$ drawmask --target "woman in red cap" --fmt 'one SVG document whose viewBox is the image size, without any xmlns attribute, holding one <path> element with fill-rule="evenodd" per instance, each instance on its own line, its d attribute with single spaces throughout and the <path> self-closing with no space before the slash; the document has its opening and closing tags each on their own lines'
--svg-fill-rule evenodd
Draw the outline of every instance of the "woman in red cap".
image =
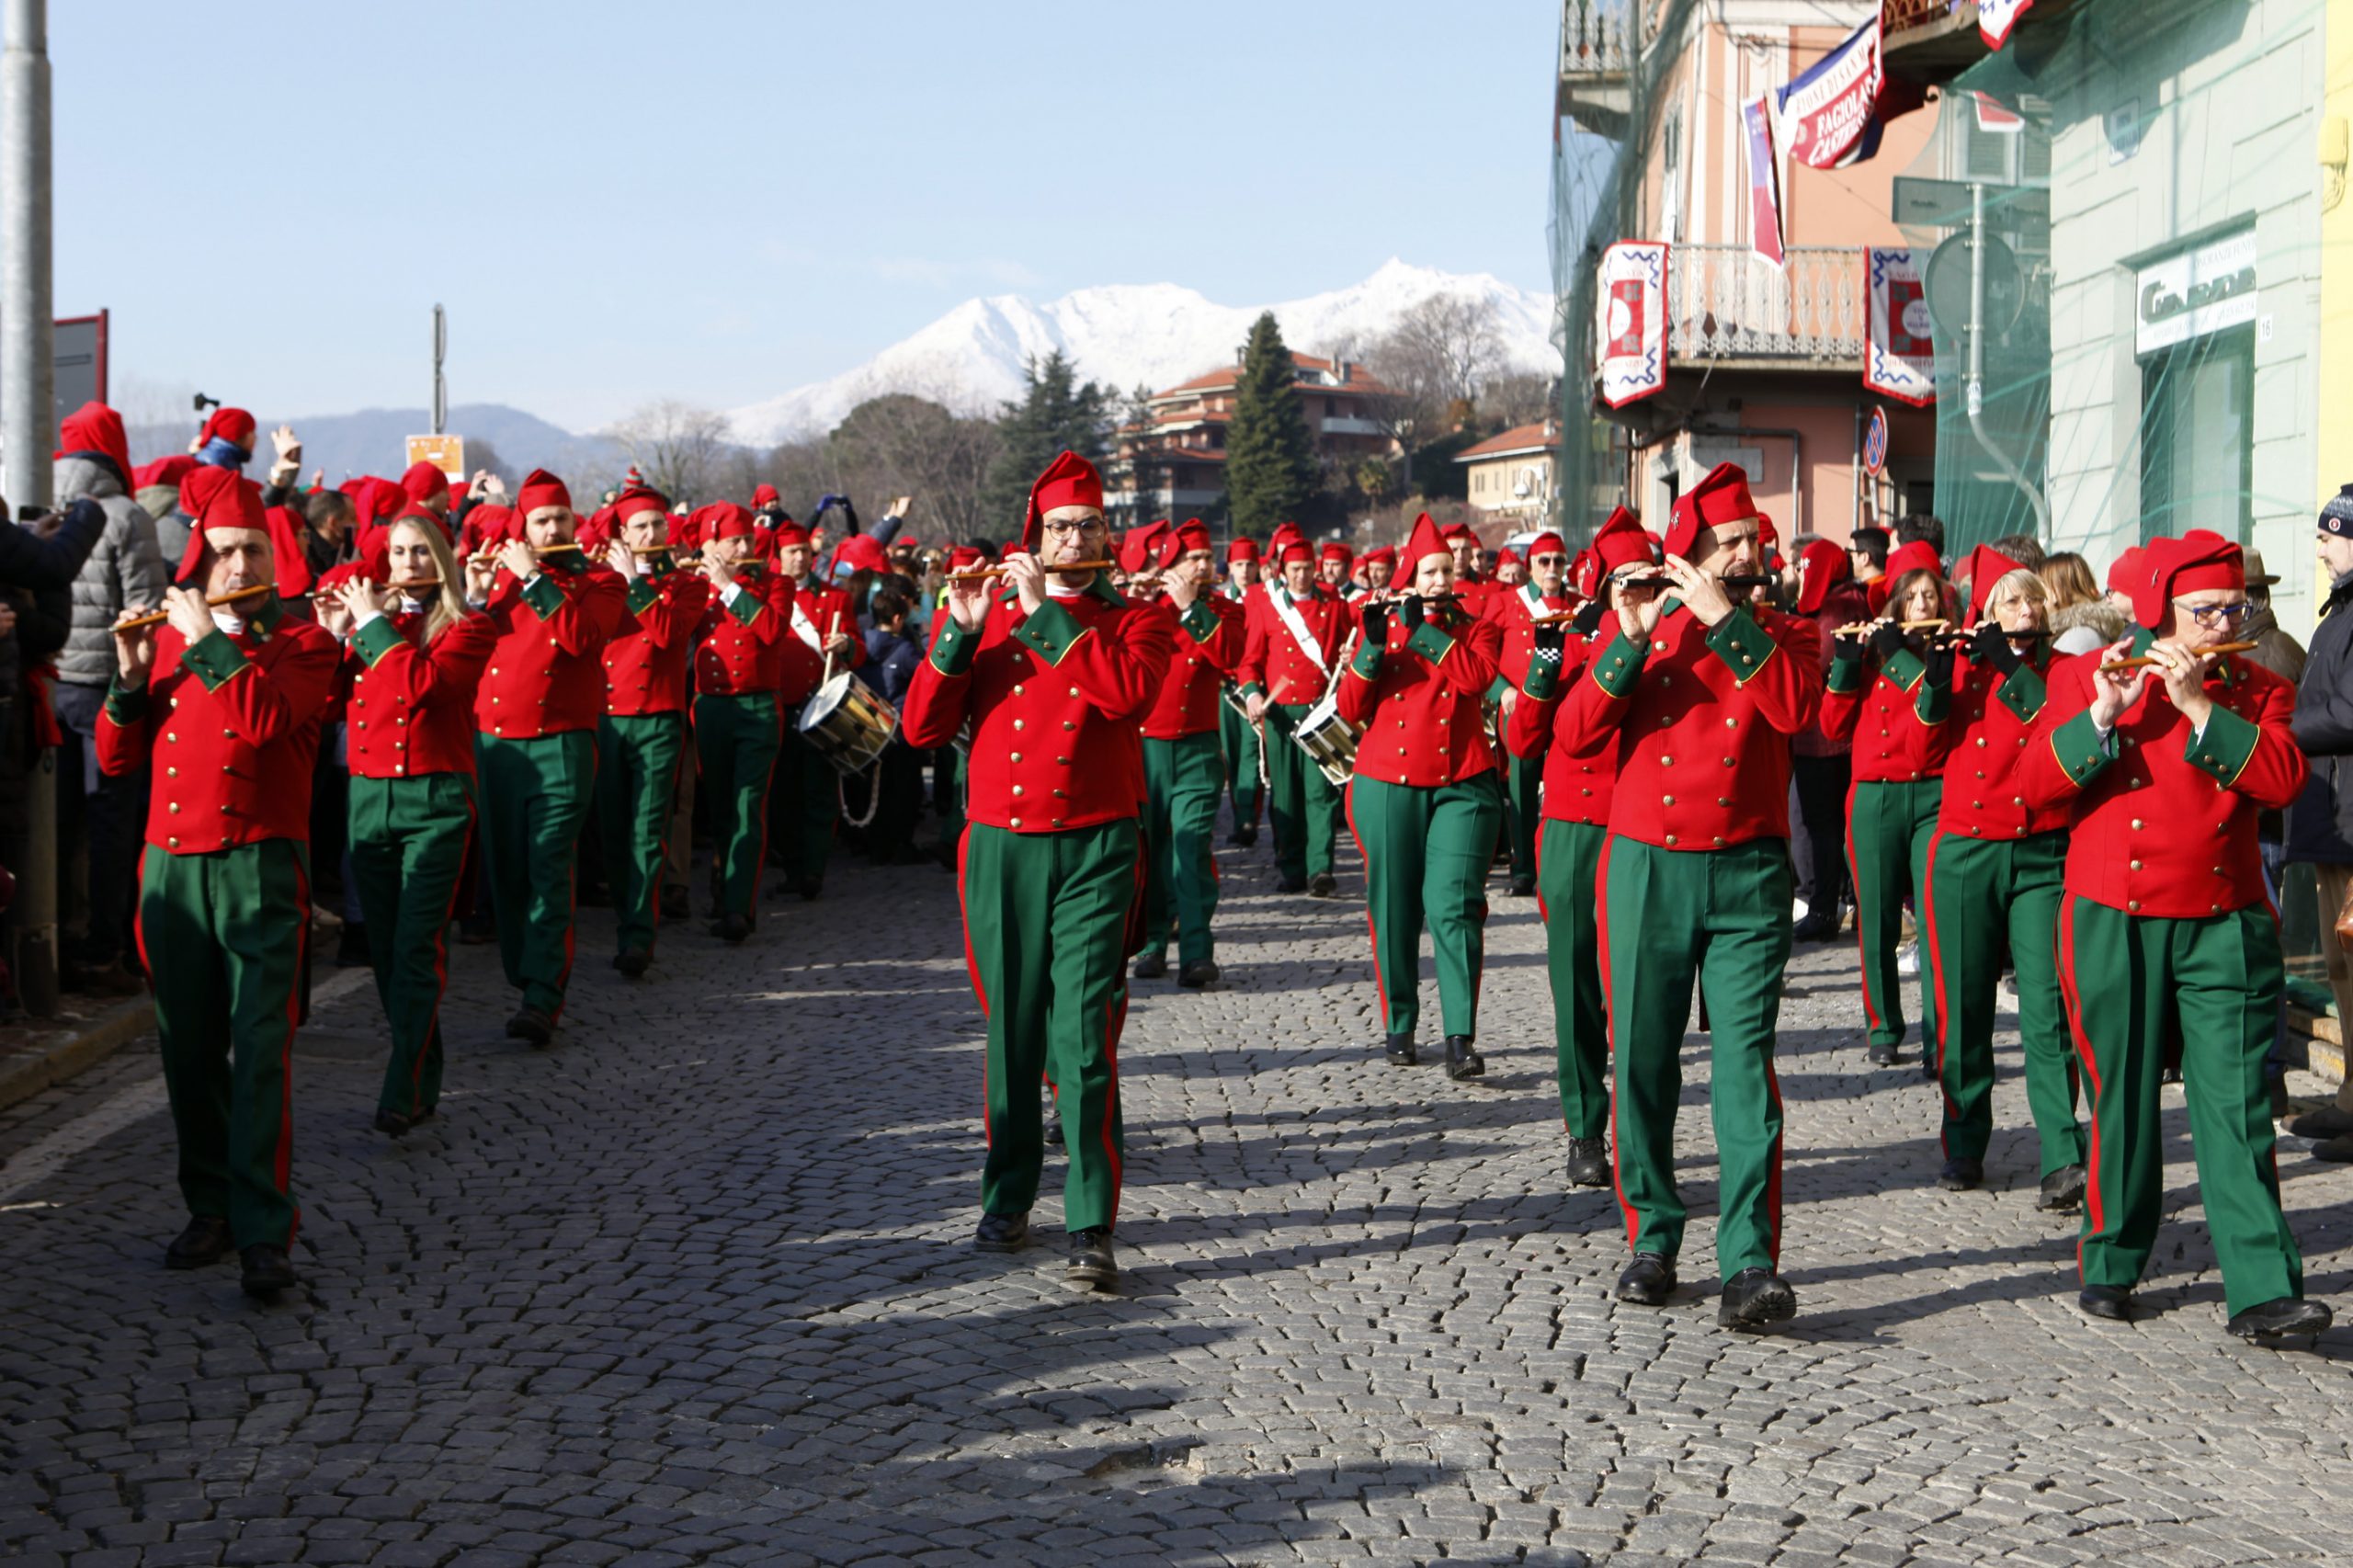
<svg viewBox="0 0 2353 1568">
<path fill-rule="evenodd" d="M 1338 711 L 1361 729 L 1347 816 L 1365 859 L 1373 954 L 1389 1062 L 1408 1066 L 1417 1062 L 1418 949 L 1425 926 L 1431 935 L 1440 994 L 1446 1071 L 1458 1081 L 1484 1073 L 1474 1045 L 1483 952 L 1484 882 L 1502 826 L 1503 804 L 1483 719 L 1483 697 L 1496 676 L 1502 635 L 1493 622 L 1478 619 L 1453 597 L 1454 555 L 1426 513 L 1418 517 L 1399 561 L 1404 592 L 1361 608 L 1362 640 L 1338 687 Z"/>
<path fill-rule="evenodd" d="M 2281 1214 L 2265 1068 L 2284 974 L 2277 918 L 2268 901 L 2257 842 L 2257 814 L 2292 803 L 2310 772 L 2290 730 L 2295 690 L 2271 671 L 2215 649 L 2232 639 L 2249 610 L 2240 546 L 2206 529 L 2149 543 L 2131 584 L 2138 629 L 2107 651 L 2061 663 L 2021 766 L 2019 792 L 2028 807 L 2063 807 L 2071 822 L 2057 952 L 2069 1024 L 2092 1101 L 2078 1306 L 2093 1317 L 2127 1322 L 2135 1312 L 2131 1295 L 2154 1252 L 2165 1201 L 2161 1079 L 2169 1038 L 2178 1041 L 2199 1190 L 2234 1335 L 2263 1342 L 2326 1329 L 2330 1308 L 2304 1298 L 2300 1253 Z"/>
</svg>

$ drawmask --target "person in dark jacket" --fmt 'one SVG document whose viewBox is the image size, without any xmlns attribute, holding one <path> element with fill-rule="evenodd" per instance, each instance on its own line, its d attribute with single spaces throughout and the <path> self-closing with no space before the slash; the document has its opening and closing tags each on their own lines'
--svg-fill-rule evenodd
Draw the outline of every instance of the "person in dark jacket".
<svg viewBox="0 0 2353 1568">
<path fill-rule="evenodd" d="M 2353 1020 L 2353 958 L 2335 936 L 2334 922 L 2353 886 L 2353 483 L 2327 502 L 2318 518 L 2317 557 L 2332 580 L 2300 679 L 2291 731 L 2298 745 L 2311 760 L 2311 779 L 2289 812 L 2286 858 L 2289 862 L 2313 864 L 2317 871 L 2320 938 L 2340 1020 Z M 2294 1119 L 2289 1131 L 2320 1141 L 2313 1153 L 2324 1159 L 2353 1162 L 2353 1076 L 2348 1076 L 2332 1106 Z"/>
<path fill-rule="evenodd" d="M 887 744 L 875 771 L 868 778 L 866 787 L 881 790 L 866 836 L 867 854 L 877 863 L 891 864 L 914 859 L 913 835 L 922 799 L 921 757 L 895 733 Z M 891 587 L 877 591 L 870 601 L 874 628 L 864 634 L 868 660 L 857 668 L 857 676 L 896 709 L 902 704 L 924 652 L 906 633 L 912 604 L 907 596 Z"/>
</svg>

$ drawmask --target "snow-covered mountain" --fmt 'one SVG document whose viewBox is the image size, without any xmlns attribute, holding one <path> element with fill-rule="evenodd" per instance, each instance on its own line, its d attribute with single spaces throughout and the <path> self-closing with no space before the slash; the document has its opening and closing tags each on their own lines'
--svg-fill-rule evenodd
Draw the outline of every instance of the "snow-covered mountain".
<svg viewBox="0 0 2353 1568">
<path fill-rule="evenodd" d="M 1019 393 L 1024 362 L 1060 348 L 1081 375 L 1118 389 L 1168 386 L 1231 362 L 1260 311 L 1272 308 L 1288 344 L 1297 351 L 1327 357 L 1335 348 L 1360 349 L 1408 311 L 1434 294 L 1492 300 L 1506 360 L 1527 369 L 1559 369 L 1549 337 L 1552 301 L 1486 275 L 1452 275 L 1392 259 L 1361 284 L 1274 306 L 1224 306 L 1176 284 L 1115 285 L 1080 290 L 1041 306 L 1015 294 L 971 300 L 852 370 L 730 412 L 734 439 L 759 445 L 824 432 L 867 397 L 909 392 L 962 409 L 987 409 Z"/>
</svg>

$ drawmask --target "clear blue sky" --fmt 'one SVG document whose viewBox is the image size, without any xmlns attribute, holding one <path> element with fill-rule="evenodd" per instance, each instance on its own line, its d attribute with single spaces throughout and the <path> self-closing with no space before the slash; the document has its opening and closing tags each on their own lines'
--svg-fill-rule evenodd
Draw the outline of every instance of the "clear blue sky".
<svg viewBox="0 0 2353 1568">
<path fill-rule="evenodd" d="M 1017 292 L 1042 300 L 1093 284 L 1176 280 L 1226 304 L 1267 303 L 1357 282 L 1391 256 L 1545 290 L 1551 67 L 1559 8 L 1541 0 L 1313 6 L 1270 0 L 1200 0 L 1187 6 L 669 0 L 658 5 L 486 0 L 301 5 L 231 14 L 175 0 L 51 0 L 59 313 L 113 309 L 115 384 L 191 385 L 250 407 L 327 413 L 426 400 L 430 304 L 451 311 L 451 400 L 504 402 L 586 429 L 655 394 L 733 406 L 847 369 L 974 294 Z"/>
</svg>

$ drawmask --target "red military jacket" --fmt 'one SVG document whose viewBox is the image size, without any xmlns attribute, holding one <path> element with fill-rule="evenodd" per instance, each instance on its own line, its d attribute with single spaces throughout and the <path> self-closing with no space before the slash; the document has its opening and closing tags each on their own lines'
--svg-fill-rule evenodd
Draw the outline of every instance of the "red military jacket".
<svg viewBox="0 0 2353 1568">
<path fill-rule="evenodd" d="M 486 610 L 499 634 L 475 698 L 474 714 L 477 732 L 495 737 L 525 739 L 597 728 L 605 709 L 605 682 L 600 659 L 603 648 L 619 629 L 626 610 L 626 591 L 620 576 L 608 567 L 574 558 L 550 558 L 526 585 L 502 569 L 489 596 Z"/>
<path fill-rule="evenodd" d="M 1495 621 L 1504 633 L 1498 669 L 1503 679 L 1513 688 L 1524 688 L 1533 651 L 1533 616 L 1566 613 L 1575 608 L 1578 601 L 1568 594 L 1541 595 L 1532 583 L 1516 586 L 1496 586 L 1489 596 L 1481 613 L 1484 619 Z"/>
<path fill-rule="evenodd" d="M 1571 636 L 1556 661 L 1534 655 L 1531 631 L 1530 659 L 1518 687 L 1520 695 L 1505 723 L 1504 742 L 1513 756 L 1526 759 L 1543 756 L 1542 814 L 1545 820 L 1608 826 L 1613 796 L 1617 752 L 1607 739 L 1579 753 L 1565 745 L 1566 730 L 1556 723 L 1562 699 L 1597 649 L 1591 641 Z"/>
<path fill-rule="evenodd" d="M 1269 585 L 1252 597 L 1246 608 L 1246 642 L 1235 676 L 1244 696 L 1264 693 L 1270 704 L 1291 706 L 1313 705 L 1325 695 L 1354 617 L 1346 606 L 1323 585 L 1314 585 L 1307 598 L 1294 600 L 1281 585 Z M 1287 605 L 1295 609 L 1316 652 L 1312 657 L 1287 623 L 1278 605 Z"/>
<path fill-rule="evenodd" d="M 825 674 L 823 644 L 834 630 L 847 633 L 849 642 L 833 662 L 834 674 L 855 667 L 864 662 L 865 653 L 858 621 L 845 590 L 804 583 L 794 585 L 787 612 L 790 634 L 781 642 L 781 696 L 786 707 L 799 705 L 814 693 Z"/>
<path fill-rule="evenodd" d="M 694 665 L 695 690 L 702 695 L 734 696 L 778 691 L 785 685 L 787 647 L 796 643 L 790 616 L 797 591 L 793 580 L 753 562 L 736 568 L 737 593 L 731 602 L 724 594 L 707 594 L 701 613 Z M 814 689 L 815 678 L 812 674 L 801 698 Z"/>
<path fill-rule="evenodd" d="M 2256 835 L 2258 813 L 2292 803 L 2308 778 L 2309 765 L 2290 733 L 2296 689 L 2280 676 L 2234 655 L 2225 655 L 2207 676 L 2206 689 L 2215 707 L 2203 733 L 2196 737 L 2154 674 L 2103 744 L 2089 714 L 2095 669 L 2105 650 L 2056 660 L 2049 676 L 2050 691 L 2019 768 L 2025 804 L 2067 808 L 2071 830 L 2065 884 L 2067 892 L 2131 915 L 2193 919 L 2243 908 L 2267 899 Z M 2136 655 L 2155 640 L 2144 628 L 2131 639 Z"/>
<path fill-rule="evenodd" d="M 1337 710 L 1361 728 L 1355 767 L 1356 776 L 1421 788 L 1440 788 L 1491 769 L 1496 761 L 1486 741 L 1483 709 L 1483 694 L 1495 678 L 1501 635 L 1495 624 L 1457 610 L 1443 619 L 1427 619 L 1409 633 L 1399 617 L 1388 618 L 1382 644 L 1361 642 L 1338 687 Z"/>
<path fill-rule="evenodd" d="M 312 622 L 292 619 L 280 600 L 270 598 L 234 638 L 216 629 L 190 646 L 168 625 L 158 633 L 154 665 L 143 688 L 110 687 L 96 730 L 99 767 L 110 776 L 153 767 L 146 842 L 172 853 L 196 854 L 280 838 L 307 843 L 313 773 L 322 720 L 334 693 L 342 653 L 334 638 Z"/>
<path fill-rule="evenodd" d="M 1609 831 L 1660 847 L 1688 851 L 1717 849 L 1761 837 L 1787 837 L 1790 737 L 1813 721 L 1823 693 L 1816 630 L 1812 620 L 1742 604 L 1712 629 L 1671 597 L 1649 641 L 1636 642 L 1619 631 L 1587 660 L 1584 676 L 1573 683 L 1555 721 L 1556 741 L 1575 751 L 1613 744 L 1617 761 Z"/>
<path fill-rule="evenodd" d="M 1852 640 L 1834 640 L 1834 653 L 1820 708 L 1820 730 L 1830 741 L 1851 743 L 1852 776 L 1856 782 L 1914 782 L 1944 775 L 1950 737 L 1943 722 L 1927 717 L 1926 663 L 1908 647 L 1899 649 L 1880 667 L 1873 670 L 1861 644 Z"/>
<path fill-rule="evenodd" d="M 426 615 L 385 613 L 355 629 L 344 660 L 347 767 L 356 777 L 383 778 L 447 773 L 475 774 L 472 706 L 498 634 L 487 615 L 468 612 L 428 643 L 425 637 Z"/>
<path fill-rule="evenodd" d="M 689 660 L 710 591 L 709 581 L 697 573 L 669 567 L 626 578 L 626 619 L 606 648 L 603 660 L 608 688 L 605 711 L 619 717 L 678 712 L 686 706 Z"/>
<path fill-rule="evenodd" d="M 1168 740 L 1213 732 L 1219 724 L 1220 686 L 1242 661 L 1245 639 L 1245 613 L 1239 604 L 1211 593 L 1203 593 L 1182 616 L 1173 616 L 1172 650 L 1167 678 L 1161 683 L 1142 722 L 1141 733 L 1147 738 Z"/>
<path fill-rule="evenodd" d="M 917 750 L 949 745 L 970 717 L 974 730 L 968 767 L 968 820 L 1031 835 L 1135 818 L 1145 795 L 1139 722 L 1169 670 L 1172 620 L 1161 606 L 1131 604 L 1099 579 L 1074 598 L 1051 597 L 1031 616 L 1010 593 L 996 600 L 979 631 L 968 631 L 943 609 L 929 654 L 914 675 L 901 714 L 904 739 Z"/>
<path fill-rule="evenodd" d="M 2006 676 L 1995 665 L 1972 663 L 1965 655 L 1957 658 L 1948 685 L 1938 686 L 1932 677 L 1921 689 L 1920 710 L 1924 718 L 1946 731 L 1949 744 L 1939 812 L 1939 831 L 1959 836 L 1991 839 L 2016 839 L 2067 827 L 2069 812 L 2062 804 L 2029 805 L 2018 775 L 2035 722 L 2049 697 L 2043 671 L 2030 659 Z"/>
</svg>

